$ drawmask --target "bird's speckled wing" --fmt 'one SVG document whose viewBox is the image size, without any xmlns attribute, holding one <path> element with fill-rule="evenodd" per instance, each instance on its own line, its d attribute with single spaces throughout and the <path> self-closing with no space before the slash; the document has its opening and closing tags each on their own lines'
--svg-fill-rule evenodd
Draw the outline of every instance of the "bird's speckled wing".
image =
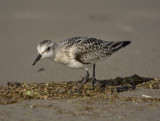
<svg viewBox="0 0 160 121">
<path fill-rule="evenodd" d="M 81 42 L 88 39 L 88 37 L 74 37 L 67 39 L 59 42 L 60 46 L 64 48 L 69 48 L 76 45 Z"/>
<path fill-rule="evenodd" d="M 77 44 L 76 45 L 76 46 L 79 51 L 77 51 L 75 58 L 78 61 L 84 64 L 92 64 L 97 62 L 103 60 L 108 57 L 113 53 L 117 51 L 123 47 L 124 47 L 130 43 L 129 41 L 106 41 L 94 38 L 88 38 L 82 41 Z"/>
<path fill-rule="evenodd" d="M 105 46 L 108 44 L 106 43 L 110 44 L 106 41 L 101 40 L 94 38 L 86 38 L 88 39 L 84 40 L 77 44 L 77 47 L 76 45 L 78 51 L 77 52 L 75 58 L 78 61 L 84 64 L 90 64 L 95 63 L 102 60 L 108 56 L 112 55 L 111 54 L 111 48 L 109 46 Z"/>
<path fill-rule="evenodd" d="M 75 60 L 76 60 L 84 64 L 90 64 L 95 63 L 102 60 L 107 57 L 108 57 L 113 53 L 120 49 L 121 48 L 127 45 L 127 43 L 131 43 L 128 41 L 106 41 L 94 38 L 82 37 L 75 37 L 71 38 L 61 41 L 61 45 L 66 48 L 73 48 L 74 51 L 75 49 Z"/>
</svg>

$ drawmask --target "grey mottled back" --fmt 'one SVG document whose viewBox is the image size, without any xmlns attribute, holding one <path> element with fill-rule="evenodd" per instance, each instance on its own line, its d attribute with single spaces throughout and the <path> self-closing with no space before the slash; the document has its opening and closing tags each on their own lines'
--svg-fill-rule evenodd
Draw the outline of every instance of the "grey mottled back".
<svg viewBox="0 0 160 121">
<path fill-rule="evenodd" d="M 60 45 L 66 48 L 75 48 L 76 52 L 75 59 L 80 62 L 84 64 L 90 64 L 95 63 L 109 56 L 113 53 L 117 51 L 123 47 L 124 47 L 130 43 L 130 41 L 106 41 L 94 38 L 82 37 L 74 37 L 72 38 L 71 38 L 64 40 L 60 42 Z"/>
</svg>

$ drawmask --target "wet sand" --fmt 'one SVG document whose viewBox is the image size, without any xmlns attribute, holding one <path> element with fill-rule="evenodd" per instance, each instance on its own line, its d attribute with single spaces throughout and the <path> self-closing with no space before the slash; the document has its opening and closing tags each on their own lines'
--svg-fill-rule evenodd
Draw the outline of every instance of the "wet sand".
<svg viewBox="0 0 160 121">
<path fill-rule="evenodd" d="M 142 103 L 130 102 L 118 101 L 112 102 L 107 100 L 105 101 L 97 101 L 93 103 L 88 100 L 78 99 L 72 99 L 67 100 L 38 100 L 24 101 L 16 104 L 6 105 L 2 105 L 1 108 L 1 112 L 0 120 L 11 121 L 9 120 L 16 121 L 33 121 L 44 121 L 55 120 L 64 121 L 68 120 L 73 121 L 75 120 L 80 121 L 88 121 L 92 120 L 97 121 L 107 121 L 105 120 L 114 121 L 128 121 L 126 120 L 135 121 L 140 121 L 144 120 L 147 121 L 154 120 L 152 121 L 157 121 L 159 120 L 160 108 L 156 106 L 158 105 L 153 105 L 150 103 Z"/>
<path fill-rule="evenodd" d="M 46 60 L 42 60 L 34 67 L 31 66 L 37 54 L 36 46 L 40 42 L 46 39 L 53 40 L 57 42 L 70 37 L 77 36 L 84 36 L 100 38 L 101 39 L 114 41 L 129 40 L 133 41 L 131 45 L 118 52 L 106 61 L 97 64 L 96 76 L 99 80 L 128 76 L 135 74 L 146 77 L 158 77 L 160 70 L 160 62 L 159 64 L 160 56 L 159 52 L 160 38 L 159 29 L 160 21 L 160 14 L 159 0 L 141 0 L 129 1 L 125 0 L 108 2 L 104 0 L 100 1 L 92 0 L 85 1 L 85 0 L 78 1 L 70 0 L 61 2 L 57 0 L 53 1 L 31 0 L 24 1 L 18 0 L 10 1 L 12 0 L 6 0 L 0 2 L 0 51 L 1 58 L 0 63 L 0 85 L 5 85 L 9 82 L 24 82 L 28 83 L 37 82 L 49 82 L 53 81 L 57 82 L 70 81 L 75 81 L 80 80 L 83 75 L 85 74 L 83 70 L 78 70 L 70 69 L 62 65 Z M 63 100 L 59 101 L 55 100 L 34 100 L 7 105 L 0 105 L 1 115 L 0 116 L 0 120 L 7 120 L 14 119 L 23 120 L 49 120 L 54 119 L 65 120 L 67 116 L 70 121 L 75 119 L 82 120 L 128 120 L 158 120 L 159 106 L 151 107 L 146 103 L 140 104 L 143 108 L 143 110 L 138 111 L 138 105 L 134 103 L 120 102 L 116 102 L 110 106 L 107 101 L 102 102 L 95 102 L 96 110 L 92 109 L 88 113 L 84 110 L 77 113 L 73 112 L 79 108 L 84 108 L 86 103 L 66 105 L 68 104 L 67 100 Z M 34 108 L 29 107 L 34 103 L 42 106 Z M 93 118 L 91 117 L 97 113 L 97 118 Z M 49 109 L 44 106 L 53 105 Z M 61 109 L 55 110 L 54 105 Z M 70 106 L 75 108 L 77 109 L 70 109 Z M 121 103 L 127 106 L 120 106 Z M 135 95 L 139 95 L 133 91 Z M 62 108 L 66 106 L 66 110 Z M 60 110 L 61 114 L 56 110 Z M 128 92 L 124 92 L 128 94 L 131 94 Z"/>
</svg>

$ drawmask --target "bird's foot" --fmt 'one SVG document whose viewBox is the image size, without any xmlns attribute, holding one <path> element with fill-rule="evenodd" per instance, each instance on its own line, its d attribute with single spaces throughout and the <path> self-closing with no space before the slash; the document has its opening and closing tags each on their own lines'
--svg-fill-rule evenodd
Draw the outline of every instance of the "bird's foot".
<svg viewBox="0 0 160 121">
<path fill-rule="evenodd" d="M 86 76 L 82 78 L 82 83 L 78 89 L 77 89 L 79 96 L 81 91 L 81 90 L 84 84 L 89 80 L 89 76 L 87 74 Z"/>
<path fill-rule="evenodd" d="M 91 82 L 91 87 L 93 90 L 95 85 L 96 79 L 95 77 L 92 77 Z"/>
</svg>

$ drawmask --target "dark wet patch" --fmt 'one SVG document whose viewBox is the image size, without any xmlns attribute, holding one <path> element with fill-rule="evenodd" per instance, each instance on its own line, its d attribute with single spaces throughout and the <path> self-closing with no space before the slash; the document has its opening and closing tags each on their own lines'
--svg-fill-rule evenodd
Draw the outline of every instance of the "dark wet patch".
<svg viewBox="0 0 160 121">
<path fill-rule="evenodd" d="M 44 68 L 40 68 L 40 70 L 39 68 L 37 72 L 41 72 L 46 70 Z"/>
<path fill-rule="evenodd" d="M 81 91 L 81 95 L 78 94 L 77 89 L 81 83 L 81 81 L 76 82 L 65 82 L 57 83 L 59 82 L 39 83 L 33 83 L 29 84 L 16 82 L 8 82 L 8 87 L 0 86 L 0 104 L 9 104 L 18 102 L 23 100 L 40 99 L 64 99 L 85 98 L 89 98 L 90 100 L 94 100 L 98 98 L 101 99 L 109 99 L 116 100 L 118 99 L 126 101 L 133 101 L 137 100 L 144 101 L 160 101 L 160 99 L 158 98 L 150 98 L 152 99 L 145 98 L 121 97 L 119 96 L 119 92 L 128 91 L 130 91 L 136 89 L 136 86 L 141 86 L 139 87 L 158 89 L 160 88 L 160 79 L 156 78 L 155 79 L 151 78 L 147 78 L 141 77 L 137 75 L 132 75 L 134 76 L 123 78 L 119 77 L 115 79 L 105 80 L 98 80 L 94 89 L 91 88 L 91 86 L 90 82 L 87 82 L 83 87 Z M 91 109 L 86 109 L 89 110 Z"/>
</svg>

